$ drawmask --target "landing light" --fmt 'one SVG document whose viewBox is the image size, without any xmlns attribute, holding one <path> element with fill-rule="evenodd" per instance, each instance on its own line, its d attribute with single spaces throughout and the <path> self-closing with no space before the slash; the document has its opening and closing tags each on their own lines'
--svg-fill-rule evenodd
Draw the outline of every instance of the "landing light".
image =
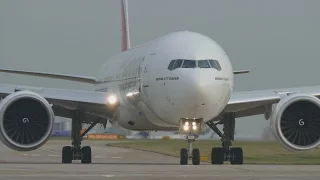
<svg viewBox="0 0 320 180">
<path fill-rule="evenodd" d="M 182 132 L 185 133 L 196 133 L 196 134 L 200 132 L 201 130 L 201 120 L 197 119 L 189 118 L 190 119 L 185 118 L 180 125 L 181 129 Z"/>
<path fill-rule="evenodd" d="M 129 94 L 128 92 L 126 96 L 130 97 L 131 96 L 134 94 L 131 92 L 129 92 Z"/>
<path fill-rule="evenodd" d="M 182 128 L 186 131 L 189 130 L 189 126 L 187 125 L 186 125 Z"/>
<path fill-rule="evenodd" d="M 116 103 L 117 101 L 117 97 L 115 95 L 111 95 L 107 97 L 107 103 L 112 105 Z"/>
<path fill-rule="evenodd" d="M 139 94 L 139 92 L 130 92 L 125 95 L 128 97 L 130 97 L 134 95 Z"/>
</svg>

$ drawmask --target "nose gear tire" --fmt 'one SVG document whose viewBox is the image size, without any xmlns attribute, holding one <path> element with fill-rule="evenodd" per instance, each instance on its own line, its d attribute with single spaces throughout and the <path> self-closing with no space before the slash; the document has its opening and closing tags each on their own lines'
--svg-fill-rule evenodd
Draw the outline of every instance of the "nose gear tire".
<svg viewBox="0 0 320 180">
<path fill-rule="evenodd" d="M 199 165 L 200 163 L 200 150 L 197 148 L 196 148 L 192 150 L 192 164 L 195 165 Z"/>
<path fill-rule="evenodd" d="M 186 148 L 182 148 L 180 151 L 180 165 L 187 165 L 188 163 L 188 152 Z"/>
</svg>

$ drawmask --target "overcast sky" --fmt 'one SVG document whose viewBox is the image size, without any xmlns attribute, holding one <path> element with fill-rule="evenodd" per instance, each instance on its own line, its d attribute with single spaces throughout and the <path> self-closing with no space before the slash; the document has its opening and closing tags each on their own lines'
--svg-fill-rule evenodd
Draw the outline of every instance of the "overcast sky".
<svg viewBox="0 0 320 180">
<path fill-rule="evenodd" d="M 251 74 L 239 75 L 235 78 L 235 91 L 245 90 L 294 87 L 299 86 L 319 85 L 320 49 L 320 21 L 319 0 L 270 0 L 266 1 L 246 0 L 223 1 L 219 0 L 129 0 L 130 29 L 132 45 L 137 45 L 170 32 L 181 30 L 188 30 L 198 32 L 209 36 L 223 47 L 232 61 L 235 70 L 249 69 Z M 120 22 L 120 0 L 9 0 L 0 0 L 0 67 L 5 68 L 95 76 L 100 66 L 111 56 L 120 52 L 121 43 Z M 72 83 L 65 81 L 5 74 L 0 73 L 0 83 L 74 89 L 93 90 L 92 86 L 80 83 Z M 236 129 L 240 136 L 249 136 L 260 138 L 261 130 L 270 123 L 264 120 L 262 116 L 255 116 L 236 120 Z"/>
</svg>

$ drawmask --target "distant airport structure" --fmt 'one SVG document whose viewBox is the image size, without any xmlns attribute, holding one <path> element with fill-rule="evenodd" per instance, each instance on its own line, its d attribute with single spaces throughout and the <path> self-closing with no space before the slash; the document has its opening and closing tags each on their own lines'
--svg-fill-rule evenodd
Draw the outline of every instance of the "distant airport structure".
<svg viewBox="0 0 320 180">
<path fill-rule="evenodd" d="M 114 134 L 123 135 L 127 137 L 125 138 L 132 139 L 160 139 L 164 136 L 168 136 L 172 139 L 182 139 L 186 138 L 182 135 L 180 135 L 178 131 L 133 131 L 122 129 L 115 127 L 110 123 L 108 123 L 105 129 L 102 125 L 97 125 L 88 132 L 88 134 Z M 72 127 L 71 123 L 71 119 L 57 117 L 53 128 L 52 137 L 67 137 L 71 136 L 71 131 Z M 269 126 L 266 126 L 260 137 L 243 136 L 243 135 L 235 133 L 235 138 L 242 140 L 261 140 L 266 141 L 275 140 L 271 130 Z M 221 138 L 213 132 L 210 128 L 206 127 L 201 134 L 200 133 L 198 139 L 213 139 L 218 140 Z M 86 124 L 82 126 L 86 129 Z"/>
</svg>

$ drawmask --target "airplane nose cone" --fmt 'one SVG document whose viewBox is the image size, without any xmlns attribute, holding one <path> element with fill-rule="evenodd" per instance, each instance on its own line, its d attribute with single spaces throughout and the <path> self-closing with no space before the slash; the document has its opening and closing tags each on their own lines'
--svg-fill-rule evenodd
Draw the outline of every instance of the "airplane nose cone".
<svg viewBox="0 0 320 180">
<path fill-rule="evenodd" d="M 185 98 L 181 99 L 181 102 L 183 102 L 186 104 L 190 104 L 186 107 L 193 108 L 195 112 L 197 115 L 196 111 L 199 113 L 203 111 L 205 108 L 206 110 L 208 106 L 213 104 L 216 99 L 215 100 L 214 91 L 214 86 L 213 79 L 210 79 L 210 77 L 206 77 L 202 72 L 198 71 L 197 71 L 191 75 L 189 80 L 186 79 L 185 83 L 187 88 L 187 90 L 181 90 L 186 92 L 184 94 Z"/>
<path fill-rule="evenodd" d="M 208 102 L 208 98 L 210 97 L 206 96 L 212 91 L 213 91 L 212 81 L 208 79 L 203 79 L 199 71 L 195 71 L 195 72 L 191 74 L 191 73 L 181 79 L 180 85 L 169 87 L 168 92 L 174 94 L 179 94 L 175 100 L 177 104 L 178 103 L 183 104 L 187 106 L 194 107 L 198 107 L 204 105 Z"/>
<path fill-rule="evenodd" d="M 181 117 L 174 117 L 177 118 L 197 118 L 212 119 L 217 112 L 221 110 L 219 106 L 219 102 L 222 101 L 224 95 L 222 92 L 221 85 L 216 83 L 212 74 L 212 71 L 201 71 L 201 69 L 192 69 L 191 72 L 188 68 L 188 72 L 184 74 L 182 73 L 178 81 L 172 82 L 168 85 L 168 95 L 171 102 L 172 109 L 172 113 Z"/>
<path fill-rule="evenodd" d="M 214 80 L 207 77 L 204 77 L 201 72 L 196 72 L 191 76 L 190 81 L 188 86 L 190 87 L 190 100 L 192 100 L 193 101 L 195 106 L 202 106 L 209 102 L 210 102 L 211 95 L 212 95 L 214 91 L 213 81 Z"/>
</svg>

